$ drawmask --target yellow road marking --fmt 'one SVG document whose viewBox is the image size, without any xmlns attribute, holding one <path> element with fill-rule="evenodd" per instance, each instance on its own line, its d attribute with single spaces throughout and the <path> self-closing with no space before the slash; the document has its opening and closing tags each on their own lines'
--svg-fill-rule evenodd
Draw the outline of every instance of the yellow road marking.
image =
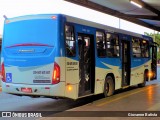
<svg viewBox="0 0 160 120">
<path fill-rule="evenodd" d="M 0 86 L 0 91 L 1 93 L 2 89 Z"/>
<path fill-rule="evenodd" d="M 134 92 L 130 93 L 131 94 L 124 95 L 118 98 L 108 101 L 98 104 L 95 106 L 99 106 L 99 107 L 104 105 L 107 104 L 108 104 L 115 101 L 122 99 L 135 94 L 146 90 L 150 88 L 146 87 L 148 88 L 144 89 Z M 154 86 L 153 87 L 153 88 L 156 87 L 160 86 L 159 84 Z"/>
</svg>

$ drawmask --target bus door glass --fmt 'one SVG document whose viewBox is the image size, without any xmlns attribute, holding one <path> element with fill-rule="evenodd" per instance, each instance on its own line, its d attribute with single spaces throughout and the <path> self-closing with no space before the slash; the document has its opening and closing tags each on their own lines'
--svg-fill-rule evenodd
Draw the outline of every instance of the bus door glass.
<svg viewBox="0 0 160 120">
<path fill-rule="evenodd" d="M 156 79 L 157 77 L 157 46 L 155 45 L 153 45 L 152 48 L 151 56 L 152 58 L 151 68 L 153 73 L 153 77 L 150 79 Z"/>
<path fill-rule="evenodd" d="M 130 85 L 130 71 L 131 67 L 130 52 L 130 42 L 126 40 L 121 40 L 121 44 L 122 48 L 121 47 L 122 51 L 121 49 L 122 61 L 122 86 L 126 86 Z"/>
<path fill-rule="evenodd" d="M 83 34 L 78 34 L 78 45 L 79 53 L 78 51 L 79 57 L 79 81 L 80 79 L 79 86 L 79 96 L 82 96 L 93 93 L 94 91 L 94 87 L 95 71 L 95 62 L 94 58 L 95 60 L 94 53 L 94 37 L 93 35 Z"/>
</svg>

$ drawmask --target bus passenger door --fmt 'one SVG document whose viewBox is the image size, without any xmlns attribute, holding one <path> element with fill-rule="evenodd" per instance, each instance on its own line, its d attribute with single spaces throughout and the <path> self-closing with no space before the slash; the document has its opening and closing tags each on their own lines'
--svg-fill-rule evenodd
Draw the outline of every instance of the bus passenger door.
<svg viewBox="0 0 160 120">
<path fill-rule="evenodd" d="M 157 79 L 157 47 L 158 46 L 154 45 L 152 47 L 152 55 L 150 56 L 152 56 L 151 69 L 153 73 L 153 77 L 150 79 Z"/>
<path fill-rule="evenodd" d="M 78 37 L 78 45 L 79 53 L 78 51 L 79 57 L 79 81 L 80 79 L 79 86 L 79 96 L 84 96 L 89 94 L 94 93 L 95 76 L 95 60 L 94 43 L 94 37 L 93 35 L 85 34 L 80 34 L 79 32 Z"/>
<path fill-rule="evenodd" d="M 121 47 L 122 51 L 121 49 L 122 53 L 121 51 L 122 59 L 122 87 L 130 85 L 130 73 L 131 69 L 130 71 L 131 67 L 131 61 L 130 57 L 131 59 L 130 52 L 130 42 L 125 40 L 122 40 L 121 43 L 122 49 Z"/>
</svg>

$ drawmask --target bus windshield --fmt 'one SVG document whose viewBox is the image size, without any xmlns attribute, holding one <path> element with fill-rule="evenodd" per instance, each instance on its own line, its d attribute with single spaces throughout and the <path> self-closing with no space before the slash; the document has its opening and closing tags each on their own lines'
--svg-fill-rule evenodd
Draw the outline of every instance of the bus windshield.
<svg viewBox="0 0 160 120">
<path fill-rule="evenodd" d="M 26 44 L 31 45 L 37 45 L 35 46 L 41 45 L 39 46 L 45 45 L 54 46 L 55 38 L 57 38 L 57 24 L 56 20 L 50 19 L 28 19 L 30 20 L 13 21 L 12 23 L 12 20 L 5 24 L 4 33 L 4 47 L 17 46 Z"/>
</svg>

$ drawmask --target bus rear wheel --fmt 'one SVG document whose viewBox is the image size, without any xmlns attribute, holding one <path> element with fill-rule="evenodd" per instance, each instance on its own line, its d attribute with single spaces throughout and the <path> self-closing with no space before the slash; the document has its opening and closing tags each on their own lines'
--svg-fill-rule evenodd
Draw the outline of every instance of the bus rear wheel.
<svg viewBox="0 0 160 120">
<path fill-rule="evenodd" d="M 115 88 L 113 87 L 115 86 L 113 80 L 114 79 L 110 76 L 107 76 L 105 80 L 104 87 L 104 97 L 107 97 L 113 95 L 114 93 Z"/>
</svg>

